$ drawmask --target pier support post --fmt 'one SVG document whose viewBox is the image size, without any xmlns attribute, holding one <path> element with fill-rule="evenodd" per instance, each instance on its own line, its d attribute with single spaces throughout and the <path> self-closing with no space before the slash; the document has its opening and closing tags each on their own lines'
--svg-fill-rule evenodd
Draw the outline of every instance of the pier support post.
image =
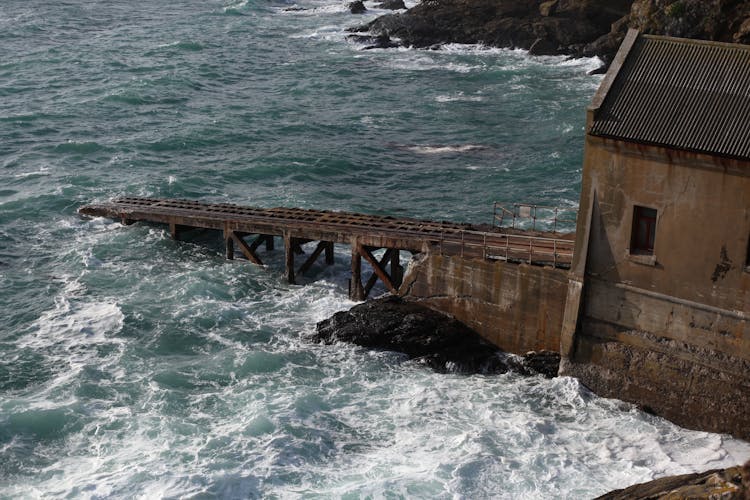
<svg viewBox="0 0 750 500">
<path fill-rule="evenodd" d="M 294 264 L 295 247 L 299 246 L 289 232 L 285 232 L 284 235 L 285 259 L 285 276 L 289 284 L 296 284 Z"/>
<path fill-rule="evenodd" d="M 232 237 L 232 232 L 228 230 L 224 230 L 224 236 L 226 252 L 226 258 L 230 260 L 234 260 L 234 241 Z"/>
<path fill-rule="evenodd" d="M 272 235 L 266 235 L 265 238 L 266 251 L 270 251 L 274 250 L 274 236 Z"/>
<path fill-rule="evenodd" d="M 325 261 L 326 265 L 333 265 L 334 263 L 334 243 L 332 242 L 326 242 L 325 253 Z"/>
<path fill-rule="evenodd" d="M 361 277 L 361 263 L 362 259 L 361 254 L 362 249 L 359 242 L 356 238 L 352 243 L 351 265 L 352 271 L 350 286 L 350 299 L 354 301 L 362 301 L 365 299 L 365 295 Z"/>
<path fill-rule="evenodd" d="M 169 227 L 170 235 L 173 240 L 179 240 L 180 238 L 181 226 L 175 223 L 169 223 Z"/>
<path fill-rule="evenodd" d="M 400 287 L 403 281 L 403 277 L 404 271 L 403 266 L 400 265 L 400 251 L 397 249 L 393 249 L 393 253 L 391 257 L 391 279 L 395 287 L 398 288 Z"/>
</svg>

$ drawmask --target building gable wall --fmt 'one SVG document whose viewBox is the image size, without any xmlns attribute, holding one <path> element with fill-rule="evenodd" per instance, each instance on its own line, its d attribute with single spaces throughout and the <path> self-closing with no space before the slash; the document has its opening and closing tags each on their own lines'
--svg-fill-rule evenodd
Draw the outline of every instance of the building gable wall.
<svg viewBox="0 0 750 500">
<path fill-rule="evenodd" d="M 748 440 L 750 431 L 750 274 L 745 268 L 750 232 L 750 163 L 587 136 L 576 254 L 569 291 L 562 340 L 563 363 L 561 373 L 575 376 L 599 394 L 635 402 L 684 426 L 734 434 Z M 657 209 L 656 237 L 653 255 L 632 255 L 630 251 L 634 205 Z"/>
</svg>

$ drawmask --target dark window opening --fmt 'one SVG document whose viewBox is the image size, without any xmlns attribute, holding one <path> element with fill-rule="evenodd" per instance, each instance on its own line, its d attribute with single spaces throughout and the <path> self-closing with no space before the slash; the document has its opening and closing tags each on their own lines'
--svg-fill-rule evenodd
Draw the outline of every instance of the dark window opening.
<svg viewBox="0 0 750 500">
<path fill-rule="evenodd" d="M 657 214 L 657 210 L 639 206 L 635 206 L 634 210 L 632 230 L 630 250 L 631 254 L 649 255 L 653 255 L 655 238 Z"/>
<path fill-rule="evenodd" d="M 750 271 L 750 237 L 748 240 L 747 252 L 745 266 L 746 270 Z"/>
</svg>

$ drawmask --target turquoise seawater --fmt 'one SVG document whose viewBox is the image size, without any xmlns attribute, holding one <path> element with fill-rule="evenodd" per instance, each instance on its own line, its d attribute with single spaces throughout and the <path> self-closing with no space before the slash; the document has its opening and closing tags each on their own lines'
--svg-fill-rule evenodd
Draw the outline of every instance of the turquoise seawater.
<svg viewBox="0 0 750 500">
<path fill-rule="evenodd" d="M 451 45 L 439 51 L 366 50 L 346 40 L 344 29 L 382 13 L 373 8 L 364 18 L 349 14 L 343 2 L 323 0 L 233 2 L 206 0 L 104 2 L 92 0 L 51 2 L 4 0 L 0 4 L 0 446 L 0 498 L 586 498 L 653 477 L 739 463 L 750 457 L 750 445 L 725 436 L 684 430 L 621 402 L 598 398 L 570 378 L 440 375 L 403 360 L 402 356 L 344 345 L 322 346 L 305 341 L 317 321 L 352 305 L 347 299 L 347 248 L 337 249 L 337 266 L 315 269 L 302 287 L 284 284 L 280 252 L 265 254 L 267 269 L 224 259 L 217 235 L 199 234 L 187 242 L 173 242 L 162 227 L 78 217 L 77 207 L 121 195 L 163 196 L 264 206 L 293 206 L 490 223 L 493 200 L 575 206 L 578 198 L 585 108 L 602 77 L 586 76 L 598 61 L 528 57 L 524 52 Z"/>
</svg>

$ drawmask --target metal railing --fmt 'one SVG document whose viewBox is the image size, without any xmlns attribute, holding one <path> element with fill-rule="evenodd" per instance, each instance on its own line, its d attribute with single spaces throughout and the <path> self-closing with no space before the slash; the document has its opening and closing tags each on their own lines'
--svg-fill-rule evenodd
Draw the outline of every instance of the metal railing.
<svg viewBox="0 0 750 500">
<path fill-rule="evenodd" d="M 493 206 L 493 226 L 504 228 L 539 230 L 557 232 L 559 228 L 574 230 L 578 211 L 574 208 L 554 207 L 523 203 L 509 203 L 495 202 Z"/>
<path fill-rule="evenodd" d="M 548 265 L 558 268 L 569 269 L 572 261 L 574 246 L 574 241 L 567 239 L 543 237 L 503 233 L 462 230 L 457 233 L 453 232 L 446 234 L 441 232 L 438 244 L 440 255 L 455 255 L 475 257 L 480 257 L 486 260 L 500 260 L 508 262 L 520 262 L 539 265 Z"/>
</svg>

